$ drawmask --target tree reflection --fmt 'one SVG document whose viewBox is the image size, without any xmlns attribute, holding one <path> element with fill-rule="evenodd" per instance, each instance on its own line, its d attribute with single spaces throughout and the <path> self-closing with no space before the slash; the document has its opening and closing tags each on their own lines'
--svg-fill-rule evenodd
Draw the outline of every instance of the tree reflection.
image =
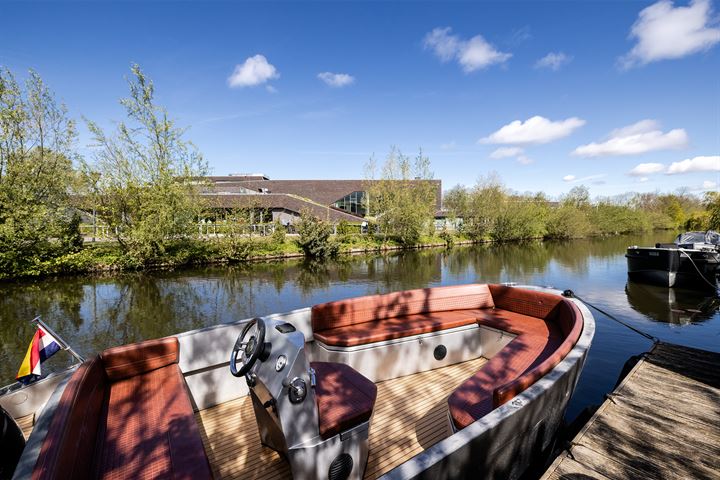
<svg viewBox="0 0 720 480">
<path fill-rule="evenodd" d="M 98 277 L 74 277 L 52 278 L 41 281 L 0 284 L 0 383 L 11 383 L 34 331 L 28 321 L 39 314 L 81 354 L 88 356 L 111 346 L 170 335 L 198 328 L 276 312 L 281 312 L 341 298 L 455 283 L 516 281 L 532 283 L 559 281 L 569 284 L 587 280 L 588 273 L 598 260 L 606 261 L 616 276 L 623 279 L 616 291 L 621 294 L 625 279 L 625 249 L 632 244 L 652 244 L 672 238 L 673 232 L 645 237 L 619 237 L 561 242 L 528 242 L 511 244 L 462 246 L 450 250 L 430 249 L 347 256 L 328 262 L 311 262 L 295 259 L 169 271 L 138 273 Z M 654 297 L 646 292 L 635 293 L 630 283 L 626 291 L 629 304 L 645 316 L 661 321 L 673 321 L 668 315 L 676 308 L 703 312 L 692 317 L 693 323 L 717 315 L 717 304 L 680 300 L 672 302 L 645 299 Z M 64 353 L 51 358 L 49 369 L 62 368 L 73 361 Z M 600 287 L 585 285 L 588 291 Z"/>
</svg>

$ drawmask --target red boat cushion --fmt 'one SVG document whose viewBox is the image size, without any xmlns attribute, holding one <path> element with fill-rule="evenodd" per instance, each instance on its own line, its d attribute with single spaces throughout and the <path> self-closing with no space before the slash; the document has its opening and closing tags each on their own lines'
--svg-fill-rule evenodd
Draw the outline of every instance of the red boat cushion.
<svg viewBox="0 0 720 480">
<path fill-rule="evenodd" d="M 498 308 L 541 319 L 551 319 L 553 312 L 559 303 L 564 300 L 561 296 L 544 292 L 512 287 L 501 285 L 488 285 L 495 305 Z"/>
<path fill-rule="evenodd" d="M 509 344 L 493 357 L 475 374 L 462 383 L 448 398 L 449 411 L 456 428 L 462 429 L 508 401 L 544 376 L 562 360 L 576 343 L 582 330 L 582 315 L 574 303 L 561 297 L 537 292 L 505 292 L 500 303 L 505 307 L 517 308 L 521 313 L 499 309 L 478 311 L 478 323 L 518 335 Z M 526 312 L 546 314 L 546 319 L 532 317 Z M 518 301 L 517 306 L 513 306 L 509 299 Z"/>
<path fill-rule="evenodd" d="M 99 424 L 103 414 L 104 403 L 109 386 L 100 359 L 96 356 L 80 365 L 69 380 L 60 398 L 39 453 L 32 475 L 32 479 L 46 479 L 89 478 L 93 470 L 94 460 L 92 455 L 97 441 Z"/>
<path fill-rule="evenodd" d="M 477 316 L 470 311 L 449 311 L 443 312 L 408 315 L 351 325 L 313 333 L 315 338 L 327 345 L 335 346 L 348 347 L 389 340 L 474 324 Z"/>
<path fill-rule="evenodd" d="M 377 388 L 375 384 L 347 365 L 338 363 L 322 362 L 311 362 L 310 366 L 316 371 L 316 382 L 315 393 L 318 409 L 320 435 L 324 440 L 350 429 L 370 419 L 374 406 L 377 394 Z"/>
<path fill-rule="evenodd" d="M 478 284 L 420 289 L 354 298 L 321 304 L 313 306 L 311 312 L 312 331 L 316 332 L 391 318 L 428 313 L 434 313 L 455 310 L 490 308 L 494 306 L 488 286 Z"/>
<path fill-rule="evenodd" d="M 474 323 L 511 333 L 518 336 L 455 391 L 448 399 L 451 415 L 456 426 L 463 428 L 509 400 L 546 374 L 565 357 L 578 340 L 582 329 L 582 315 L 572 302 L 556 294 L 499 285 L 464 285 L 415 290 L 343 300 L 314 306 L 310 312 L 314 338 L 328 346 L 349 347 L 448 329 Z"/>
<path fill-rule="evenodd" d="M 113 381 L 131 377 L 178 362 L 179 348 L 179 342 L 174 336 L 160 339 L 146 341 L 107 349 L 100 354 L 108 378 Z"/>
<path fill-rule="evenodd" d="M 579 339 L 583 327 L 582 315 L 577 306 L 572 302 L 563 300 L 558 312 L 558 316 L 555 320 L 558 329 L 562 331 L 561 335 L 551 337 L 550 348 L 542 352 L 528 370 L 521 376 L 507 383 L 496 388 L 493 393 L 495 407 L 502 405 L 526 389 L 553 369 L 572 349 Z M 569 327 L 569 331 L 564 330 Z"/>
<path fill-rule="evenodd" d="M 144 342 L 107 350 L 100 355 L 83 363 L 72 375 L 61 397 L 42 447 L 32 475 L 34 479 L 79 478 L 212 478 L 212 474 L 182 374 L 177 364 L 178 341 L 174 338 Z M 109 375 L 119 380 L 110 381 Z"/>
<path fill-rule="evenodd" d="M 184 478 L 206 478 L 210 476 L 209 467 L 198 427 L 194 418 L 192 405 L 185 389 L 184 379 L 177 365 L 173 364 L 140 375 L 124 379 L 114 383 L 110 391 L 100 467 L 100 478 L 113 479 L 171 477 L 175 474 Z"/>
</svg>

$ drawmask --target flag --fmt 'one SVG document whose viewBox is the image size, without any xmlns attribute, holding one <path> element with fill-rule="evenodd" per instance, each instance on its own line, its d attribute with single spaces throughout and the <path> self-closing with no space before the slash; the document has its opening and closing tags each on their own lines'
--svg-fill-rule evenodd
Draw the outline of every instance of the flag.
<svg viewBox="0 0 720 480">
<path fill-rule="evenodd" d="M 59 342 L 42 327 L 38 326 L 16 377 L 18 381 L 27 385 L 41 377 L 41 364 L 60 349 Z"/>
</svg>

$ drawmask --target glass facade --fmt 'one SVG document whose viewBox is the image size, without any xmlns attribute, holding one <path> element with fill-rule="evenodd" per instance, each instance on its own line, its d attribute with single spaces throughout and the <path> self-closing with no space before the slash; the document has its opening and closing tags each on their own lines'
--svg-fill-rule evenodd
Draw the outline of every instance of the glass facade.
<svg viewBox="0 0 720 480">
<path fill-rule="evenodd" d="M 365 192 L 361 191 L 355 191 L 334 202 L 333 206 L 356 215 L 365 216 L 366 212 L 365 207 Z"/>
</svg>

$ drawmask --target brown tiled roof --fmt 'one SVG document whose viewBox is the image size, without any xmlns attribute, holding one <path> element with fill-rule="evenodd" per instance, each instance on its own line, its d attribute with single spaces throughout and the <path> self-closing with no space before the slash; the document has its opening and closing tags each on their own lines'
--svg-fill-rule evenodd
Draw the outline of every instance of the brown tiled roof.
<svg viewBox="0 0 720 480">
<path fill-rule="evenodd" d="M 240 191 L 240 187 L 256 191 L 265 188 L 271 193 L 295 195 L 306 198 L 318 203 L 329 206 L 338 200 L 354 191 L 365 191 L 370 181 L 366 180 L 237 180 L 243 177 L 223 176 L 212 176 L 207 178 L 215 185 L 211 186 L 217 191 L 235 192 Z M 440 209 L 441 201 L 441 180 L 418 180 L 432 183 L 436 191 L 436 208 Z"/>
<path fill-rule="evenodd" d="M 342 220 L 350 222 L 362 222 L 363 218 L 351 214 L 335 208 L 331 208 L 311 201 L 307 199 L 287 194 L 259 194 L 255 195 L 239 194 L 223 194 L 221 195 L 205 195 L 210 207 L 219 208 L 246 208 L 283 209 L 291 212 L 300 213 L 306 211 L 315 216 L 324 220 L 335 222 Z"/>
</svg>

